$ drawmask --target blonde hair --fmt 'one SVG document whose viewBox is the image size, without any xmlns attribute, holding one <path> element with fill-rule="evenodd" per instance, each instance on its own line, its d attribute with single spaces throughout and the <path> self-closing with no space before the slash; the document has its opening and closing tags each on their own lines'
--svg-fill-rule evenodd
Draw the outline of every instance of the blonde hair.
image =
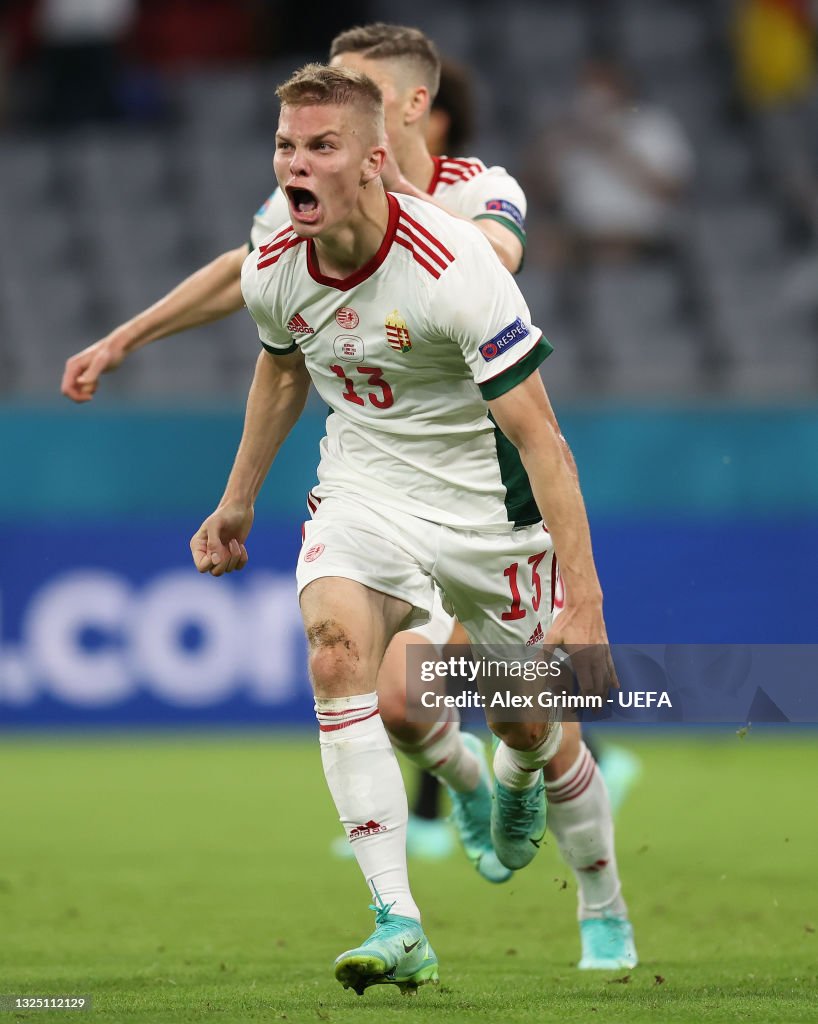
<svg viewBox="0 0 818 1024">
<path fill-rule="evenodd" d="M 384 135 L 384 115 L 382 94 L 378 86 L 367 76 L 361 72 L 346 68 L 333 67 L 311 62 L 298 70 L 285 82 L 277 88 L 276 94 L 281 104 L 295 107 L 317 105 L 355 106 L 372 118 L 374 134 L 380 140 Z"/>
</svg>

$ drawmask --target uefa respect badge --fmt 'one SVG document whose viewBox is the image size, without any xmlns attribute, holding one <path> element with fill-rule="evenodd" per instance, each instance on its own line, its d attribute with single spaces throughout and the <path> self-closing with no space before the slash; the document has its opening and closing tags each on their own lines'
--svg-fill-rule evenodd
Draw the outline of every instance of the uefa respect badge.
<svg viewBox="0 0 818 1024">
<path fill-rule="evenodd" d="M 529 336 L 530 331 L 519 316 L 515 321 L 504 328 L 495 336 L 481 345 L 479 351 L 485 361 L 492 361 L 522 340 Z"/>
</svg>

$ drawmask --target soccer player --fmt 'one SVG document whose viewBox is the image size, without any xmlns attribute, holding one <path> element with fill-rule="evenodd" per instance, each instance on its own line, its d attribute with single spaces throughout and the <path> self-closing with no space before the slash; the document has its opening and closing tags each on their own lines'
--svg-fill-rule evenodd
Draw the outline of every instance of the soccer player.
<svg viewBox="0 0 818 1024">
<path fill-rule="evenodd" d="M 443 58 L 440 63 L 440 74 L 437 92 L 432 96 L 424 133 L 428 151 L 434 157 L 460 157 L 466 154 L 474 133 L 475 105 L 471 74 L 466 67 L 450 59 Z M 414 798 L 410 809 L 407 833 L 407 851 L 409 855 L 430 861 L 443 859 L 453 851 L 454 839 L 449 823 L 442 816 L 442 785 L 437 776 L 420 768 Z M 413 634 L 410 641 L 429 640 L 437 648 L 429 657 L 441 657 L 447 636 L 449 645 L 468 645 L 468 638 L 461 627 L 437 605 L 429 624 Z M 354 857 L 354 851 L 344 835 L 336 837 L 331 844 L 333 854 L 344 859 Z M 394 661 L 396 673 L 403 676 L 406 667 L 399 656 Z M 453 192 L 463 188 L 466 180 L 460 180 Z M 402 687 L 394 687 L 399 699 Z M 403 709 L 399 706 L 396 713 L 403 714 Z M 483 862 L 484 873 L 488 862 Z M 502 878 L 495 874 L 494 881 Z"/>
<path fill-rule="evenodd" d="M 417 30 L 377 24 L 342 32 L 331 44 L 331 64 L 359 69 L 381 86 L 390 152 L 381 177 L 389 190 L 408 194 L 469 219 L 482 231 L 506 269 L 518 271 L 524 253 L 526 197 L 517 182 L 501 167 L 488 168 L 476 158 L 453 160 L 431 156 L 424 136 L 430 102 L 438 87 L 440 62 L 433 44 Z M 551 831 L 578 884 L 581 969 L 614 969 L 634 967 L 637 956 L 616 862 L 612 811 L 606 785 L 582 738 L 578 723 L 565 724 L 561 747 L 543 771 Z M 467 855 L 482 876 L 495 883 L 510 877 L 497 862 L 489 842 L 486 775 L 479 744 L 445 716 L 431 729 L 419 722 L 407 722 L 404 707 L 406 647 L 421 640 L 438 645 L 446 642 L 454 624 L 437 601 L 429 623 L 399 634 L 388 649 L 380 680 L 381 712 L 394 744 L 418 765 L 434 771 L 449 788 L 455 822 Z M 286 222 L 290 213 L 283 190 L 276 190 L 256 216 L 252 238 L 257 244 L 263 231 L 272 232 Z"/>
<path fill-rule="evenodd" d="M 429 617 L 434 589 L 440 587 L 475 644 L 525 643 L 536 637 L 563 648 L 589 644 L 594 657 L 583 667 L 583 688 L 600 691 L 612 675 L 599 588 L 580 488 L 537 368 L 552 350 L 531 320 L 524 300 L 477 227 L 412 196 L 387 193 L 380 178 L 386 159 L 381 92 L 370 79 L 351 69 L 308 65 L 278 89 L 282 110 L 276 139 L 275 174 L 288 200 L 290 220 L 245 260 L 241 288 L 263 344 L 249 396 L 243 435 L 222 501 L 190 541 L 197 570 L 217 576 L 245 567 L 254 502 L 277 451 L 303 409 L 310 379 L 332 410 L 322 446 L 314 519 L 308 524 L 296 571 L 326 778 L 373 898 L 377 928 L 365 942 L 336 958 L 336 978 L 359 993 L 372 984 L 393 983 L 407 990 L 437 978 L 437 965 L 409 887 L 405 854 L 406 798 L 395 755 L 378 712 L 376 677 L 387 646 L 397 632 Z M 542 838 L 547 808 L 539 774 L 559 750 L 562 730 L 557 722 L 490 722 L 499 738 L 490 829 L 498 858 L 511 870 L 529 864 Z M 560 616 L 553 618 L 544 598 L 559 556 L 563 586 Z"/>
<path fill-rule="evenodd" d="M 525 198 L 517 182 L 501 168 L 486 168 L 478 159 L 452 160 L 431 157 L 423 135 L 430 101 L 437 88 L 440 62 L 433 44 L 417 29 L 375 24 L 340 34 L 331 45 L 332 64 L 363 69 L 383 90 L 391 153 L 381 173 L 391 187 L 473 221 L 508 270 L 517 270 L 523 254 Z M 610 968 L 633 966 L 636 958 L 614 855 L 612 818 L 605 786 L 580 737 L 579 727 L 566 724 L 560 750 L 544 770 L 552 831 L 577 880 L 580 901 L 581 967 Z M 465 735 L 444 715 L 436 725 L 406 722 L 404 698 L 405 649 L 408 642 L 446 643 L 453 623 L 436 600 L 431 621 L 397 637 L 386 652 L 378 684 L 382 717 L 395 743 L 420 767 L 433 768 L 450 790 L 456 823 L 467 853 L 479 872 L 490 881 L 505 881 L 511 874 L 495 857 L 489 832 L 490 790 L 482 743 Z M 77 402 L 90 400 L 102 373 L 116 368 L 129 353 L 154 340 L 217 319 L 244 306 L 238 276 L 249 247 L 243 245 L 228 252 L 197 272 L 150 308 L 67 362 L 62 391 Z M 253 245 L 290 220 L 291 209 L 283 192 L 277 189 L 256 215 L 251 237 Z M 309 338 L 309 326 L 292 317 L 290 338 Z"/>
</svg>

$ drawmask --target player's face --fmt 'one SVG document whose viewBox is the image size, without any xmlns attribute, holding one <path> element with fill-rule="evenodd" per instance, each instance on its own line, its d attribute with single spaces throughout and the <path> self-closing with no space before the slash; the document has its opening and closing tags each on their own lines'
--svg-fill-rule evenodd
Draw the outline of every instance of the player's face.
<svg viewBox="0 0 818 1024">
<path fill-rule="evenodd" d="M 405 130 L 403 111 L 408 98 L 407 91 L 398 80 L 390 61 L 368 59 L 357 53 L 340 53 L 332 61 L 330 66 L 351 68 L 365 74 L 380 88 L 383 98 L 386 133 L 392 143 L 400 140 Z"/>
<path fill-rule="evenodd" d="M 368 133 L 363 114 L 353 107 L 328 105 L 293 107 L 285 104 L 281 110 L 276 140 L 274 168 L 279 185 L 287 197 L 292 225 L 300 236 L 313 237 L 347 219 L 356 207 L 360 186 L 367 177 L 372 149 L 367 146 Z"/>
</svg>

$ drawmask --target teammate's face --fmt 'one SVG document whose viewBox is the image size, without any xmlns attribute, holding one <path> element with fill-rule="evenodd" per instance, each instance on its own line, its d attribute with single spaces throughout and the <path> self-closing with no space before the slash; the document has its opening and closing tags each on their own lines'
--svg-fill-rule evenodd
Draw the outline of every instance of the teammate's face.
<svg viewBox="0 0 818 1024">
<path fill-rule="evenodd" d="M 282 190 L 287 196 L 293 226 L 299 235 L 313 237 L 347 219 L 356 206 L 361 185 L 375 177 L 379 170 L 378 147 L 373 146 L 374 129 L 357 107 L 327 105 L 294 107 L 284 104 L 280 114 L 274 161 L 275 174 Z"/>
<path fill-rule="evenodd" d="M 399 142 L 405 130 L 404 110 L 409 99 L 409 90 L 400 80 L 391 61 L 367 59 L 358 53 L 340 53 L 332 61 L 330 66 L 350 68 L 366 74 L 379 88 L 383 96 L 386 133 L 392 143 Z"/>
</svg>

